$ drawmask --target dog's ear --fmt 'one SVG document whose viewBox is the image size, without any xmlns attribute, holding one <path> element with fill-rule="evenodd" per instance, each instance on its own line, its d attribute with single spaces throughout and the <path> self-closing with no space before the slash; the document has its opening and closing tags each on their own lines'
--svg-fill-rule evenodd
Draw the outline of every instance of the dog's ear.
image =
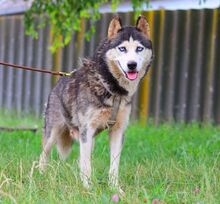
<svg viewBox="0 0 220 204">
<path fill-rule="evenodd" d="M 150 39 L 150 30 L 149 25 L 146 19 L 143 15 L 142 15 L 138 17 L 136 25 L 136 28 L 140 30 L 146 37 Z"/>
<path fill-rule="evenodd" d="M 118 16 L 114 16 L 109 25 L 108 32 L 108 39 L 111 39 L 115 37 L 115 36 L 122 27 L 121 20 Z"/>
</svg>

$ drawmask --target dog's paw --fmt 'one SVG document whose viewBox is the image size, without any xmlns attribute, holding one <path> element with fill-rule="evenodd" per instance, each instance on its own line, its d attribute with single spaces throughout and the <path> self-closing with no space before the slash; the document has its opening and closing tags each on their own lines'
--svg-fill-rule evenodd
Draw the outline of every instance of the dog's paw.
<svg viewBox="0 0 220 204">
<path fill-rule="evenodd" d="M 81 173 L 81 177 L 80 175 L 82 183 L 84 188 L 89 189 L 91 188 L 91 182 L 90 178 L 89 178 L 86 176 L 82 174 Z"/>
<path fill-rule="evenodd" d="M 119 185 L 117 190 L 119 194 L 123 197 L 125 197 L 125 192 Z"/>
<path fill-rule="evenodd" d="M 43 174 L 45 172 L 47 164 L 47 157 L 45 153 L 42 153 L 40 157 L 38 166 L 39 170 L 40 173 Z"/>
<path fill-rule="evenodd" d="M 90 183 L 86 180 L 84 181 L 83 182 L 83 187 L 88 190 L 91 188 L 91 187 Z"/>
<path fill-rule="evenodd" d="M 109 187 L 114 191 L 118 192 L 119 194 L 119 195 L 124 197 L 125 195 L 125 193 L 121 187 L 118 183 L 119 182 L 112 182 L 112 180 L 110 180 L 109 183 Z"/>
</svg>

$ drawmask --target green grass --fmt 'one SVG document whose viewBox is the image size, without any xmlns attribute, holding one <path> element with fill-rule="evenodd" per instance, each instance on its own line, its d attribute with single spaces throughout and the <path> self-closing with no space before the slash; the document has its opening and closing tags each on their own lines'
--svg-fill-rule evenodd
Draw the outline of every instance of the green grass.
<svg viewBox="0 0 220 204">
<path fill-rule="evenodd" d="M 175 124 L 170 125 L 164 124 L 157 127 L 150 125 L 145 128 L 138 125 L 131 125 L 127 131 L 121 159 L 120 172 L 120 182 L 122 187 L 126 193 L 126 197 L 120 198 L 120 203 L 144 203 L 144 198 L 147 198 L 149 204 L 153 199 L 158 198 L 164 203 L 171 204 L 187 203 L 214 204 L 220 203 L 220 128 L 209 125 L 202 127 L 196 124 L 191 125 Z M 49 167 L 44 175 L 40 175 L 36 167 L 38 158 L 41 150 L 41 131 L 36 134 L 25 132 L 0 132 L 0 203 L 84 203 L 112 203 L 111 197 L 115 192 L 109 189 L 107 183 L 109 164 L 109 155 L 108 138 L 105 132 L 96 138 L 96 145 L 93 154 L 93 186 L 89 191 L 83 188 L 79 179 L 79 172 L 77 162 L 79 154 L 79 144 L 74 144 L 72 153 L 68 159 L 64 162 L 60 161 L 55 149 L 53 150 Z M 22 125 L 25 120 L 21 118 L 9 120 L 1 124 L 4 118 L 0 118 L 0 125 Z M 41 122 L 32 120 L 28 122 L 29 125 L 41 124 Z"/>
</svg>

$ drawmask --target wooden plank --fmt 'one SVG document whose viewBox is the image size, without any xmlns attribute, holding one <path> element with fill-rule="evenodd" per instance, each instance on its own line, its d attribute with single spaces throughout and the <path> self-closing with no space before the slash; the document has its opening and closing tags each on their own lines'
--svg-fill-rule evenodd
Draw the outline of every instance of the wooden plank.
<svg viewBox="0 0 220 204">
<path fill-rule="evenodd" d="M 78 58 L 76 46 L 77 34 L 75 31 L 74 34 L 72 37 L 73 44 L 72 45 L 74 51 L 73 52 L 73 62 L 72 63 L 73 67 L 77 69 L 79 67 L 78 64 L 78 60 L 77 62 Z"/>
<path fill-rule="evenodd" d="M 85 28 L 86 24 L 85 19 L 82 19 L 81 24 L 80 28 L 81 26 L 81 28 L 79 32 L 77 32 L 77 35 L 76 48 L 78 56 L 77 59 L 78 60 L 84 56 L 84 52 L 85 52 L 84 48 L 85 42 L 84 36 Z"/>
<path fill-rule="evenodd" d="M 31 98 L 33 97 L 33 106 L 35 114 L 38 116 L 41 114 L 41 92 L 43 87 L 42 86 L 42 82 L 41 77 L 42 79 L 42 73 L 35 72 L 33 73 L 34 83 L 34 87 Z M 40 29 L 38 32 L 38 39 L 36 43 L 35 49 L 36 51 L 34 55 L 34 66 L 39 68 L 42 67 L 43 57 L 43 29 Z"/>
<path fill-rule="evenodd" d="M 215 59 L 216 45 L 216 40 L 217 32 L 216 34 L 218 23 L 217 25 L 218 19 L 218 11 L 219 10 L 215 9 L 212 14 L 212 20 L 211 25 L 212 23 L 211 29 L 211 33 L 209 41 L 210 41 L 209 47 L 208 58 L 208 64 L 207 68 L 208 70 L 207 74 L 205 91 L 204 102 L 204 107 L 203 118 L 204 122 L 210 122 L 213 118 L 213 114 L 212 110 L 213 106 L 213 87 L 215 64 Z"/>
<path fill-rule="evenodd" d="M 181 63 L 179 73 L 179 87 L 177 99 L 178 109 L 176 116 L 177 121 L 182 122 L 184 122 L 186 119 L 187 98 L 188 78 L 189 67 L 190 51 L 190 38 L 191 28 L 190 24 L 191 20 L 191 10 L 187 10 L 185 13 L 185 15 L 184 22 L 185 20 L 184 27 L 184 36 L 182 48 Z"/>
<path fill-rule="evenodd" d="M 7 54 L 6 58 L 8 62 L 13 63 L 14 63 L 15 57 L 14 58 L 15 54 L 15 19 L 13 16 L 9 16 L 8 18 L 7 16 L 8 34 L 7 38 L 8 37 L 6 42 L 8 42 L 7 50 Z M 13 92 L 14 74 L 14 70 L 11 68 L 10 67 L 7 71 L 6 91 L 6 108 L 10 110 L 11 109 L 13 108 Z"/>
<path fill-rule="evenodd" d="M 75 63 L 73 63 L 75 59 L 74 58 L 74 42 L 75 44 L 74 39 L 74 35 L 76 34 L 73 34 L 73 35 L 70 42 L 68 46 L 67 53 L 67 68 L 66 66 L 67 71 L 71 72 L 74 68 L 75 69 L 74 65 L 73 64 Z"/>
<path fill-rule="evenodd" d="M 219 81 L 220 77 L 220 70 L 219 68 L 217 72 L 216 83 L 216 91 L 215 106 L 214 112 L 215 114 L 215 122 L 218 124 L 220 124 L 220 79 Z M 215 67 L 220 67 L 220 58 L 218 58 L 218 66 Z M 220 47 L 219 50 L 220 52 Z M 220 38 L 220 35 L 219 36 Z"/>
<path fill-rule="evenodd" d="M 32 86 L 31 81 L 31 74 L 33 74 L 29 71 L 27 71 L 25 72 L 24 93 L 25 91 L 24 100 L 24 110 L 27 114 L 28 113 L 31 111 L 30 105 L 31 97 L 31 90 Z M 28 36 L 27 38 L 26 36 L 26 40 L 25 51 L 26 49 L 25 56 L 25 62 L 26 66 L 32 66 L 33 62 L 33 41 L 32 37 Z"/>
<path fill-rule="evenodd" d="M 96 49 L 95 46 L 95 35 L 91 35 L 93 36 L 91 37 L 88 50 L 89 50 L 89 56 L 92 57 L 94 56 L 95 50 Z"/>
<path fill-rule="evenodd" d="M 89 57 L 89 48 L 90 44 L 89 41 L 91 40 L 86 39 L 85 35 L 85 31 L 86 32 L 89 30 L 90 26 L 89 19 L 85 19 L 84 25 L 83 28 L 84 26 L 84 31 L 82 35 L 83 40 L 82 47 L 81 49 L 84 49 L 79 51 L 81 52 L 79 59 L 80 57 L 79 62 L 81 62 L 85 57 Z"/>
<path fill-rule="evenodd" d="M 218 124 L 220 124 L 220 79 L 219 81 L 220 77 L 220 68 L 219 70 L 220 64 L 220 56 L 219 58 L 220 52 L 220 46 L 217 46 L 216 45 L 216 49 L 217 49 L 215 58 L 216 60 L 216 76 L 215 80 L 216 86 L 215 94 L 216 92 L 215 99 L 215 107 L 214 111 L 215 115 L 215 122 Z M 219 27 L 220 23 L 220 11 L 218 11 L 218 29 L 216 33 L 217 34 L 216 43 L 218 45 L 220 44 L 220 25 Z"/>
<path fill-rule="evenodd" d="M 16 16 L 16 21 L 18 32 L 18 36 L 17 49 L 15 49 L 19 52 L 16 52 L 16 63 L 19 65 L 23 65 L 24 61 L 24 30 L 23 17 L 21 16 Z M 17 112 L 21 112 L 22 108 L 22 98 L 24 95 L 22 94 L 23 90 L 22 81 L 23 83 L 23 70 L 16 70 L 16 78 L 15 95 L 15 107 L 17 111 Z"/>
<path fill-rule="evenodd" d="M 5 41 L 6 43 L 5 36 L 6 30 L 5 25 L 6 27 L 5 19 L 4 17 L 0 17 L 0 31 L 1 29 L 0 36 L 0 60 L 4 61 L 5 57 Z M 3 107 L 4 99 L 3 101 L 4 95 L 4 88 L 5 90 L 4 83 L 4 79 L 5 69 L 4 71 L 5 67 L 1 65 L 0 66 L 0 109 L 4 108 Z"/>
<path fill-rule="evenodd" d="M 161 101 L 162 82 L 162 71 L 164 60 L 164 50 L 163 52 L 164 46 L 164 39 L 165 21 L 165 12 L 164 10 L 160 10 L 160 17 L 159 36 L 159 50 L 157 59 L 158 61 L 157 67 L 155 67 L 156 71 L 155 82 L 155 92 L 154 99 L 153 99 L 155 103 L 154 104 L 154 108 L 153 112 L 154 116 L 154 123 L 157 124 L 160 122 Z"/>
<path fill-rule="evenodd" d="M 50 27 L 48 23 L 47 24 L 44 30 L 44 38 L 43 49 L 44 55 L 43 60 L 44 60 L 43 64 L 45 68 L 52 71 L 52 54 L 49 49 L 50 43 L 50 35 L 47 34 L 50 33 Z M 42 77 L 43 84 L 42 93 L 41 110 L 44 110 L 45 104 L 47 103 L 49 92 L 51 91 L 52 83 L 52 77 L 51 75 L 43 74 Z"/>
<path fill-rule="evenodd" d="M 140 88 L 140 95 L 139 108 L 140 108 L 139 112 L 140 122 L 145 125 L 149 116 L 150 98 L 150 90 L 152 73 L 152 69 L 155 67 L 151 66 L 147 74 L 141 83 Z M 152 42 L 153 42 L 154 30 L 153 28 L 154 24 L 154 11 L 150 11 L 143 14 L 147 17 L 147 19 L 149 24 L 151 37 Z"/>
<path fill-rule="evenodd" d="M 151 80 L 150 87 L 150 98 L 149 103 L 150 101 L 149 107 L 148 114 L 149 119 L 151 120 L 155 118 L 155 104 L 156 92 L 156 88 L 157 72 L 158 62 L 160 43 L 159 37 L 160 23 L 160 12 L 158 11 L 154 11 L 154 23 L 152 29 L 151 27 L 151 31 L 153 28 L 153 34 L 154 32 L 153 39 L 153 46 L 154 58 L 153 63 L 150 69 L 150 75 L 151 73 L 150 80 Z"/>
<path fill-rule="evenodd" d="M 130 26 L 132 25 L 132 18 L 133 16 L 131 12 L 127 12 L 126 14 L 125 12 L 125 20 L 123 25 Z M 107 26 L 109 24 L 105 22 Z M 107 31 L 105 34 L 107 35 Z"/>
<path fill-rule="evenodd" d="M 101 21 L 102 23 L 102 17 L 100 20 L 96 22 L 95 27 L 95 32 L 94 36 L 95 34 L 94 43 L 94 54 L 91 55 L 94 56 L 95 52 L 95 51 L 97 48 L 100 42 L 103 35 L 103 33 L 101 33 L 102 26 Z M 106 14 L 107 15 L 107 19 L 111 14 Z M 77 44 L 77 48 L 79 46 L 78 42 Z M 103 31 L 106 32 L 108 31 Z M 79 37 L 78 35 L 78 37 L 77 40 Z"/>
<path fill-rule="evenodd" d="M 53 71 L 57 72 L 61 71 L 62 57 L 62 53 L 63 51 L 61 47 L 59 47 L 55 52 L 54 54 L 53 52 L 53 64 L 52 69 L 53 67 Z M 52 76 L 52 85 L 55 85 L 58 79 L 58 77 L 56 76 Z M 49 38 L 51 39 L 53 38 L 53 34 L 54 33 L 50 32 L 51 37 Z M 59 36 L 61 41 L 62 37 L 62 36 Z"/>
<path fill-rule="evenodd" d="M 200 10 L 198 14 L 198 15 L 197 19 L 193 19 L 196 21 L 192 21 L 195 23 L 198 22 L 197 26 L 198 26 L 196 30 L 194 31 L 197 38 L 193 39 L 196 43 L 194 52 L 195 54 L 194 58 L 195 62 L 194 66 L 189 68 L 192 73 L 191 83 L 189 87 L 189 102 L 188 117 L 188 121 L 194 121 L 199 120 L 200 116 L 199 114 L 200 108 L 200 103 L 201 91 L 200 93 L 201 87 L 201 74 L 203 63 L 204 45 L 203 40 L 204 42 L 204 16 L 205 18 L 204 10 Z M 194 47 L 190 48 L 193 49 L 193 48 Z"/>
<path fill-rule="evenodd" d="M 110 22 L 109 22 L 106 14 L 104 14 L 103 16 L 102 14 L 101 23 L 101 27 L 100 30 L 101 28 L 100 36 L 100 40 L 99 38 L 100 41 L 105 39 L 107 36 L 107 30 Z"/>
<path fill-rule="evenodd" d="M 168 74 L 166 78 L 166 91 L 164 105 L 165 103 L 164 114 L 164 119 L 169 122 L 173 121 L 173 117 L 174 115 L 173 110 L 174 106 L 174 102 L 175 82 L 176 65 L 177 51 L 177 43 L 178 15 L 177 11 L 172 11 L 172 14 L 171 12 L 173 22 L 172 23 L 172 27 L 170 31 L 171 32 L 170 35 L 171 38 L 169 50 L 170 50 L 170 53 L 168 65 Z"/>
</svg>

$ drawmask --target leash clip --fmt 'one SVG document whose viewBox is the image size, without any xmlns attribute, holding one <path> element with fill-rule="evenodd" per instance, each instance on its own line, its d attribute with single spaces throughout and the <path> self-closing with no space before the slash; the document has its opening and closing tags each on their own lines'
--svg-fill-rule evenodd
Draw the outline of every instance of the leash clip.
<svg viewBox="0 0 220 204">
<path fill-rule="evenodd" d="M 60 72 L 58 73 L 62 76 L 71 76 L 77 71 L 75 70 L 74 70 L 70 72 Z"/>
</svg>

